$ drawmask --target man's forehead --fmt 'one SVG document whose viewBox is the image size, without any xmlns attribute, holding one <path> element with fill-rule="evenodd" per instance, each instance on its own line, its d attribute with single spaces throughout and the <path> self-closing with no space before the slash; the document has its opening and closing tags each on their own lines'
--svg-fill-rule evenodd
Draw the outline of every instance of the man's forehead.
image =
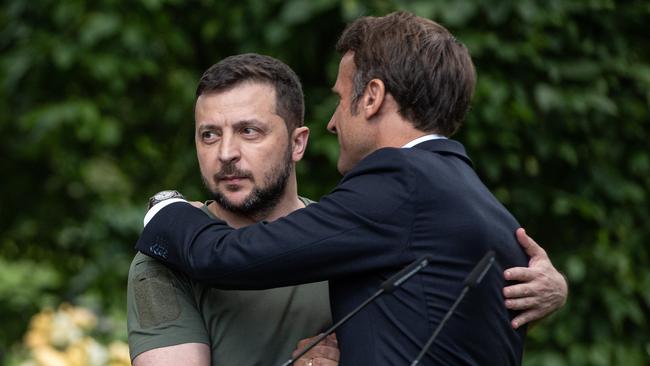
<svg viewBox="0 0 650 366">
<path fill-rule="evenodd" d="M 261 83 L 249 83 L 235 86 L 226 90 L 222 90 L 207 92 L 199 96 L 196 101 L 195 110 L 196 112 L 215 109 L 232 112 L 237 111 L 241 112 L 248 111 L 262 111 L 275 113 L 276 101 L 275 94 L 275 89 L 271 86 Z"/>
<path fill-rule="evenodd" d="M 341 63 L 347 63 L 354 62 L 354 58 L 355 52 L 351 50 L 348 51 L 344 53 L 341 59 Z"/>
<path fill-rule="evenodd" d="M 354 75 L 355 69 L 356 71 L 356 66 L 354 62 L 354 51 L 347 51 L 342 57 L 339 64 L 339 68 L 336 83 L 332 89 L 336 93 L 340 87 L 339 83 L 343 81 L 343 79 L 351 79 Z"/>
<path fill-rule="evenodd" d="M 340 64 L 339 63 L 340 70 L 345 70 L 349 72 L 353 71 L 357 68 L 356 67 L 354 59 L 354 53 L 353 51 L 349 51 L 345 53 L 341 59 Z"/>
<path fill-rule="evenodd" d="M 255 122 L 259 124 L 269 124 L 274 122 L 279 119 L 280 124 L 285 121 L 277 114 L 274 91 L 272 87 L 268 87 L 262 84 L 251 87 L 243 85 L 237 88 L 233 88 L 227 91 L 211 92 L 205 93 L 198 97 L 195 106 L 195 123 L 197 128 L 210 125 L 213 127 L 241 124 L 241 122 Z"/>
<path fill-rule="evenodd" d="M 240 97 L 250 97 L 252 98 L 256 96 L 266 95 L 275 101 L 276 89 L 271 83 L 251 80 L 246 80 L 227 87 L 214 90 L 208 90 L 202 93 L 197 99 L 197 104 L 200 100 L 213 99 L 213 97 L 219 97 L 221 98 L 236 95 Z"/>
</svg>

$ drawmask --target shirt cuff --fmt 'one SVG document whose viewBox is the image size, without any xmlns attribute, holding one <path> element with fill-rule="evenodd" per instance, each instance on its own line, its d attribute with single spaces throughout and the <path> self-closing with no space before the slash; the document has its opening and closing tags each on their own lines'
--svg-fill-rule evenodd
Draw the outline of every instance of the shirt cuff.
<svg viewBox="0 0 650 366">
<path fill-rule="evenodd" d="M 183 202 L 188 203 L 188 201 L 184 199 L 178 198 L 171 198 L 158 203 L 149 209 L 144 218 L 144 228 L 148 224 L 153 217 L 162 209 L 168 205 L 172 203 L 179 202 Z"/>
</svg>

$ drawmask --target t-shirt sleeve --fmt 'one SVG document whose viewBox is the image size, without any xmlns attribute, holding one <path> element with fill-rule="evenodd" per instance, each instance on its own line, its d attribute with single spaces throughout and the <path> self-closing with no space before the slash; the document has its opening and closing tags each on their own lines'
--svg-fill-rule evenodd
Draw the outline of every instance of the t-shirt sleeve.
<svg viewBox="0 0 650 366">
<path fill-rule="evenodd" d="M 199 343 L 210 344 L 209 335 L 193 294 L 192 284 L 187 277 L 180 273 L 169 269 L 160 263 L 138 252 L 129 269 L 127 292 L 127 317 L 128 339 L 131 360 L 142 353 L 157 348 L 189 343 Z"/>
</svg>

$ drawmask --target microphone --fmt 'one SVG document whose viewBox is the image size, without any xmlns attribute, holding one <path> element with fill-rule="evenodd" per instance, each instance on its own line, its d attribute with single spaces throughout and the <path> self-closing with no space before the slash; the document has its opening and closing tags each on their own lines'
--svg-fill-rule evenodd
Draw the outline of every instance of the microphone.
<svg viewBox="0 0 650 366">
<path fill-rule="evenodd" d="M 282 364 L 281 366 L 288 366 L 292 364 L 334 331 L 365 307 L 376 299 L 376 298 L 385 293 L 391 293 L 418 272 L 427 266 L 434 258 L 430 255 L 425 255 L 420 258 L 389 278 L 380 285 L 380 289 L 370 297 L 318 337 L 308 345 L 296 356 L 291 358 Z"/>
<path fill-rule="evenodd" d="M 440 332 L 446 322 L 453 313 L 460 302 L 465 296 L 469 289 L 477 286 L 482 280 L 495 260 L 495 254 L 493 250 L 489 250 L 483 257 L 466 278 L 463 284 L 464 287 L 461 293 L 435 330 L 418 355 L 411 364 L 411 366 L 416 366 L 428 351 L 432 345 L 435 339 Z"/>
<path fill-rule="evenodd" d="M 403 269 L 397 273 L 392 276 L 381 284 L 380 288 L 387 293 L 391 293 L 398 287 L 403 283 L 409 279 L 418 272 L 428 265 L 434 258 L 430 255 L 424 255 L 419 259 L 413 262 Z"/>
</svg>

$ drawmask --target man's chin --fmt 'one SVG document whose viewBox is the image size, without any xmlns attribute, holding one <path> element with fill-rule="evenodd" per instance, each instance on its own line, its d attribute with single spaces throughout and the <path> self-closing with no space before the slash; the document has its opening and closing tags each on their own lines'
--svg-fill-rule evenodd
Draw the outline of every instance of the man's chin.
<svg viewBox="0 0 650 366">
<path fill-rule="evenodd" d="M 242 208 L 249 198 L 251 194 L 250 192 L 239 191 L 235 192 L 223 192 L 223 191 L 219 193 L 220 198 L 216 201 L 221 201 L 225 203 L 229 206 L 238 209 Z"/>
</svg>

